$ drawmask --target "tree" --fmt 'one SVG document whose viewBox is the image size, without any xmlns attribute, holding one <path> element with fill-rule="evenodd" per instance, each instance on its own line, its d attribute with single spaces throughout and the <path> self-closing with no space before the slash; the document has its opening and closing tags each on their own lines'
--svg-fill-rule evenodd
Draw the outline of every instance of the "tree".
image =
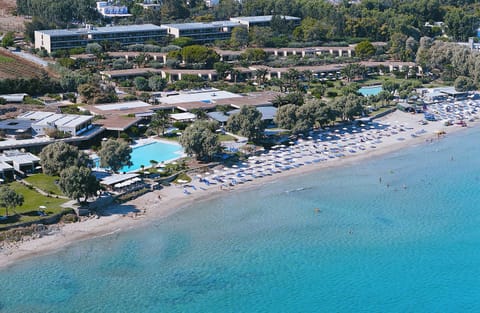
<svg viewBox="0 0 480 313">
<path fill-rule="evenodd" d="M 314 127 L 318 120 L 320 120 L 322 111 L 321 110 L 322 106 L 325 106 L 325 104 L 315 100 L 314 101 L 310 101 L 299 107 L 296 112 L 297 122 L 293 130 L 293 131 L 297 133 L 301 133 L 306 132 L 310 130 Z"/>
<path fill-rule="evenodd" d="M 460 76 L 455 79 L 454 86 L 457 91 L 463 92 L 475 90 L 476 88 L 474 81 L 470 78 L 465 76 Z"/>
<path fill-rule="evenodd" d="M 198 120 L 185 129 L 180 138 L 180 143 L 184 148 L 185 152 L 189 155 L 195 155 L 198 160 L 211 160 L 214 155 L 220 151 L 220 145 L 218 137 L 215 132 L 216 124 L 208 121 Z"/>
<path fill-rule="evenodd" d="M 165 132 L 165 128 L 168 127 L 169 123 L 170 122 L 168 113 L 164 110 L 158 110 L 152 117 L 152 119 L 150 123 L 150 127 L 154 128 L 157 134 L 157 136 L 160 136 L 160 134 L 163 136 Z"/>
<path fill-rule="evenodd" d="M 176 46 L 183 47 L 189 46 L 194 44 L 194 40 L 192 38 L 188 37 L 179 37 L 172 40 L 171 44 Z"/>
<path fill-rule="evenodd" d="M 224 80 L 231 72 L 233 68 L 233 65 L 230 64 L 225 62 L 217 62 L 214 64 L 214 68 L 217 74 L 219 80 Z"/>
<path fill-rule="evenodd" d="M 220 20 L 227 19 L 233 16 L 237 16 L 240 12 L 240 2 L 236 0 L 220 0 L 217 5 L 215 9 L 215 16 L 217 20 Z"/>
<path fill-rule="evenodd" d="M 78 150 L 78 148 L 62 141 L 50 144 L 43 148 L 39 155 L 40 159 L 40 164 L 42 167 L 44 173 L 48 175 L 59 175 L 62 170 L 71 166 L 86 167 L 90 166 L 92 162 L 86 154 Z"/>
<path fill-rule="evenodd" d="M 255 141 L 259 139 L 263 134 L 265 126 L 262 120 L 262 114 L 256 107 L 246 105 L 241 108 L 239 112 L 235 114 L 229 116 L 226 127 L 228 130 L 234 133 L 237 133 L 242 136 L 247 137 L 251 141 Z"/>
<path fill-rule="evenodd" d="M 279 107 L 275 116 L 274 119 L 275 124 L 280 128 L 282 128 L 292 130 L 297 122 L 297 106 L 293 104 L 287 104 Z"/>
<path fill-rule="evenodd" d="M 187 18 L 190 14 L 189 10 L 187 9 L 185 1 L 171 0 L 163 0 L 162 2 L 162 6 L 160 11 L 162 19 L 163 20 L 174 20 L 183 19 Z"/>
<path fill-rule="evenodd" d="M 90 43 L 86 45 L 85 52 L 89 54 L 91 54 L 98 55 L 103 52 L 103 47 L 98 43 L 93 42 L 95 43 Z"/>
<path fill-rule="evenodd" d="M 251 27 L 249 34 L 250 34 L 251 42 L 252 43 L 259 47 L 265 47 L 271 45 L 272 41 L 272 39 L 274 36 L 272 29 L 269 27 L 263 27 L 253 26 L 255 27 Z"/>
<path fill-rule="evenodd" d="M 254 63 L 257 62 L 261 62 L 266 60 L 267 56 L 266 52 L 263 49 L 259 48 L 247 48 L 239 57 L 243 60 Z"/>
<path fill-rule="evenodd" d="M 350 94 L 343 96 L 335 102 L 334 107 L 339 113 L 340 117 L 344 120 L 353 121 L 354 117 L 362 114 L 363 112 L 366 101 L 365 97 L 353 94 Z"/>
<path fill-rule="evenodd" d="M 458 8 L 452 7 L 447 12 L 444 19 L 446 27 L 446 33 L 450 36 L 455 40 L 462 41 L 467 41 L 468 37 L 472 36 L 474 32 L 475 26 L 477 26 L 477 18 L 474 14 L 470 14 L 463 8 Z"/>
<path fill-rule="evenodd" d="M 155 76 L 151 76 L 148 80 L 148 87 L 153 91 L 160 91 L 164 90 L 167 85 L 167 80 L 158 75 L 153 75 Z"/>
<path fill-rule="evenodd" d="M 342 75 L 346 77 L 348 82 L 352 81 L 358 77 L 362 77 L 362 78 L 366 75 L 367 71 L 366 67 L 365 66 L 358 63 L 349 63 L 351 64 L 347 64 L 342 70 L 341 69 Z"/>
<path fill-rule="evenodd" d="M 146 78 L 139 76 L 134 78 L 134 84 L 136 89 L 141 91 L 145 91 L 149 89 L 149 82 Z"/>
<path fill-rule="evenodd" d="M 15 36 L 13 32 L 7 32 L 3 37 L 1 42 L 1 46 L 5 48 L 9 47 L 14 45 L 14 40 Z"/>
<path fill-rule="evenodd" d="M 239 26 L 233 28 L 230 41 L 230 45 L 234 48 L 240 48 L 244 47 L 248 45 L 248 31 L 246 27 Z"/>
<path fill-rule="evenodd" d="M 257 80 L 258 84 L 263 85 L 266 81 L 266 77 L 269 73 L 269 70 L 266 68 L 257 68 L 255 71 L 255 79 Z"/>
<path fill-rule="evenodd" d="M 362 41 L 355 46 L 355 55 L 360 58 L 363 59 L 367 59 L 371 57 L 375 54 L 376 50 L 372 43 L 369 41 Z"/>
<path fill-rule="evenodd" d="M 307 17 L 301 21 L 301 25 L 295 28 L 293 32 L 293 35 L 296 40 L 308 42 L 317 41 L 321 41 L 325 39 L 326 31 L 327 27 L 320 21 L 311 17 Z"/>
<path fill-rule="evenodd" d="M 8 186 L 4 186 L 0 188 L 0 207 L 5 207 L 6 211 L 6 216 L 8 216 L 8 210 L 10 209 L 14 210 L 17 206 L 21 206 L 23 204 L 24 200 L 24 199 L 23 195 L 19 194 L 9 187 Z"/>
<path fill-rule="evenodd" d="M 131 156 L 132 148 L 128 144 L 128 143 L 122 140 L 109 139 L 106 141 L 102 142 L 102 146 L 98 153 L 100 160 L 100 167 L 110 168 L 110 170 L 116 173 L 124 166 L 130 166 L 134 163 L 131 162 Z"/>
<path fill-rule="evenodd" d="M 88 197 L 96 195 L 97 191 L 100 189 L 100 185 L 96 177 L 92 175 L 91 169 L 84 167 L 73 166 L 63 170 L 60 175 L 59 186 L 63 193 L 67 196 L 80 202 L 80 198 L 83 197 L 86 199 L 83 201 L 87 201 Z"/>
<path fill-rule="evenodd" d="M 387 80 L 382 83 L 382 88 L 383 90 L 388 92 L 393 95 L 398 88 L 399 88 L 399 84 L 392 80 Z"/>
<path fill-rule="evenodd" d="M 180 53 L 184 62 L 190 64 L 204 64 L 206 68 L 212 68 L 214 63 L 220 61 L 220 55 L 214 50 L 210 48 L 204 46 L 198 45 L 191 45 L 181 49 Z"/>
</svg>

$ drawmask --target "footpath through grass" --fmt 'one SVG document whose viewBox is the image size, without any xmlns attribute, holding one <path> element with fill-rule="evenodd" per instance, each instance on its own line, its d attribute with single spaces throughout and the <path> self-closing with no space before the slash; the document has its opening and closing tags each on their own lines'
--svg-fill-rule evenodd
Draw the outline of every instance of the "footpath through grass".
<svg viewBox="0 0 480 313">
<path fill-rule="evenodd" d="M 58 186 L 55 182 L 59 180 L 59 176 L 51 176 L 43 174 L 35 174 L 25 178 L 25 181 L 42 190 L 47 193 L 55 195 L 63 195 L 63 194 Z"/>
<path fill-rule="evenodd" d="M 9 210 L 9 215 L 15 214 L 15 212 L 19 214 L 19 216 L 12 217 L 6 220 L 0 221 L 0 225 L 5 225 L 36 220 L 41 218 L 38 213 L 40 206 L 45 206 L 44 210 L 47 215 L 51 215 L 59 213 L 63 211 L 62 204 L 69 200 L 45 196 L 33 190 L 18 182 L 11 182 L 9 186 L 24 197 L 24 201 L 23 205 L 14 209 L 15 211 Z M 0 216 L 6 215 L 6 209 L 2 207 L 0 209 Z"/>
</svg>

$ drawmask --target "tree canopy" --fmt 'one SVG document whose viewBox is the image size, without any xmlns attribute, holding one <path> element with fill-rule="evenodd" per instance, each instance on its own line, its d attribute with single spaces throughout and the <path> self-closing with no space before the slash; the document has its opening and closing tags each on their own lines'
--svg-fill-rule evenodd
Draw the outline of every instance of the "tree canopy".
<svg viewBox="0 0 480 313">
<path fill-rule="evenodd" d="M 108 139 L 102 143 L 101 149 L 97 152 L 100 158 L 100 167 L 110 168 L 110 170 L 116 173 L 124 166 L 130 166 L 134 163 L 131 162 L 131 155 L 132 149 L 125 140 L 117 139 Z"/>
<path fill-rule="evenodd" d="M 11 188 L 7 186 L 3 186 L 1 187 L 0 188 L 0 207 L 4 207 L 6 210 L 6 216 L 8 216 L 8 210 L 11 209 L 15 209 L 15 207 L 23 205 L 24 199 L 23 195 L 19 194 L 14 190 Z"/>
<path fill-rule="evenodd" d="M 180 139 L 180 144 L 184 147 L 185 151 L 189 155 L 195 155 L 197 159 L 207 161 L 212 159 L 214 155 L 220 151 L 220 145 L 217 134 L 215 133 L 216 123 L 202 120 L 197 120 L 184 130 Z"/>
<path fill-rule="evenodd" d="M 230 115 L 227 122 L 226 129 L 232 132 L 248 138 L 249 141 L 256 141 L 262 137 L 265 126 L 262 120 L 262 115 L 260 111 L 256 108 L 252 106 L 248 106 L 244 105 L 238 113 Z"/>
<path fill-rule="evenodd" d="M 48 175 L 59 175 L 62 170 L 72 166 L 87 167 L 91 165 L 91 161 L 88 156 L 84 153 L 78 150 L 78 148 L 62 141 L 50 144 L 43 148 L 39 155 L 40 159 L 40 164 L 42 167 L 44 173 Z"/>
<path fill-rule="evenodd" d="M 60 175 L 59 186 L 63 193 L 67 196 L 80 202 L 80 198 L 84 197 L 86 202 L 89 196 L 94 196 L 100 188 L 99 182 L 98 181 L 89 168 L 83 167 L 72 166 L 63 170 Z"/>
<path fill-rule="evenodd" d="M 204 46 L 198 45 L 192 45 L 184 47 L 180 50 L 180 54 L 184 62 L 190 64 L 201 64 L 208 68 L 212 68 L 214 63 L 220 61 L 220 56 L 212 49 Z"/>
</svg>

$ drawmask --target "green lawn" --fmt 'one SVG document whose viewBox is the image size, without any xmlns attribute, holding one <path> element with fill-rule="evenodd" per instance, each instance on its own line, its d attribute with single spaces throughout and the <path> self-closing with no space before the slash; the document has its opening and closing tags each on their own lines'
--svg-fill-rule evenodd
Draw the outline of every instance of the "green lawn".
<svg viewBox="0 0 480 313">
<path fill-rule="evenodd" d="M 14 61 L 14 59 L 9 57 L 0 55 L 0 63 L 10 63 Z"/>
<path fill-rule="evenodd" d="M 230 135 L 226 134 L 220 134 L 219 137 L 219 141 L 223 142 L 224 141 L 234 141 L 236 138 Z"/>
<path fill-rule="evenodd" d="M 47 212 L 57 213 L 61 211 L 60 205 L 68 201 L 65 199 L 61 199 L 53 197 L 48 197 L 40 194 L 34 190 L 29 188 L 18 182 L 14 182 L 8 185 L 16 191 L 24 196 L 24 204 L 21 206 L 14 209 L 20 214 L 24 212 L 35 211 L 41 206 L 45 206 Z M 3 207 L 0 211 L 0 215 L 5 212 Z"/>
<path fill-rule="evenodd" d="M 44 210 L 47 215 L 56 214 L 61 212 L 64 210 L 60 205 L 68 201 L 68 200 L 44 196 L 18 182 L 14 182 L 8 185 L 24 197 L 24 202 L 22 206 L 15 208 L 15 212 L 21 214 L 10 218 L 4 221 L 0 221 L 0 225 L 5 225 L 32 221 L 41 218 L 36 212 L 38 211 L 40 206 L 46 206 Z M 4 216 L 6 212 L 5 208 L 1 207 L 0 210 L 0 216 Z M 12 215 L 14 212 L 9 209 L 9 215 Z"/>
<path fill-rule="evenodd" d="M 57 184 L 54 182 L 60 178 L 57 176 L 50 176 L 43 174 L 35 174 L 26 178 L 25 181 L 26 181 L 36 187 L 48 193 L 56 195 L 63 195 L 63 194 Z"/>
</svg>

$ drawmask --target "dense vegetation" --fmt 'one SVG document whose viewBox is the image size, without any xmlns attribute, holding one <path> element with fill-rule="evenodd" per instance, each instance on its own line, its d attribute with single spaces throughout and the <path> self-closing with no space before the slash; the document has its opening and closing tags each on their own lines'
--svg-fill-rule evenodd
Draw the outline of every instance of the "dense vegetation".
<svg viewBox="0 0 480 313">
<path fill-rule="evenodd" d="M 232 16 L 269 15 L 293 15 L 303 19 L 301 25 L 295 29 L 280 18 L 274 20 L 270 28 L 264 28 L 251 32 L 249 40 L 260 45 L 282 45 L 293 41 L 315 43 L 328 41 L 357 40 L 361 38 L 367 38 L 373 41 L 393 41 L 391 43 L 404 45 L 408 38 L 418 41 L 423 36 L 432 36 L 441 35 L 442 31 L 455 40 L 465 40 L 474 33 L 479 15 L 479 5 L 476 1 L 430 0 L 408 1 L 397 0 L 383 1 L 365 0 L 358 4 L 351 4 L 347 0 L 335 5 L 326 0 L 244 0 L 241 5 L 235 0 L 221 0 L 218 6 L 211 8 L 205 7 L 204 1 L 165 0 L 159 13 L 144 9 L 133 1 L 116 1 L 128 6 L 133 16 L 124 23 L 139 23 L 152 22 L 157 24 L 175 21 L 209 21 L 217 19 L 227 19 Z M 32 21 L 36 29 L 51 25 L 65 26 L 73 22 L 85 22 L 104 23 L 96 12 L 94 0 L 17 0 L 18 14 L 36 16 L 36 20 Z M 235 34 L 237 44 L 240 38 L 245 38 L 244 34 Z M 446 24 L 444 28 L 433 23 L 442 21 Z"/>
</svg>

